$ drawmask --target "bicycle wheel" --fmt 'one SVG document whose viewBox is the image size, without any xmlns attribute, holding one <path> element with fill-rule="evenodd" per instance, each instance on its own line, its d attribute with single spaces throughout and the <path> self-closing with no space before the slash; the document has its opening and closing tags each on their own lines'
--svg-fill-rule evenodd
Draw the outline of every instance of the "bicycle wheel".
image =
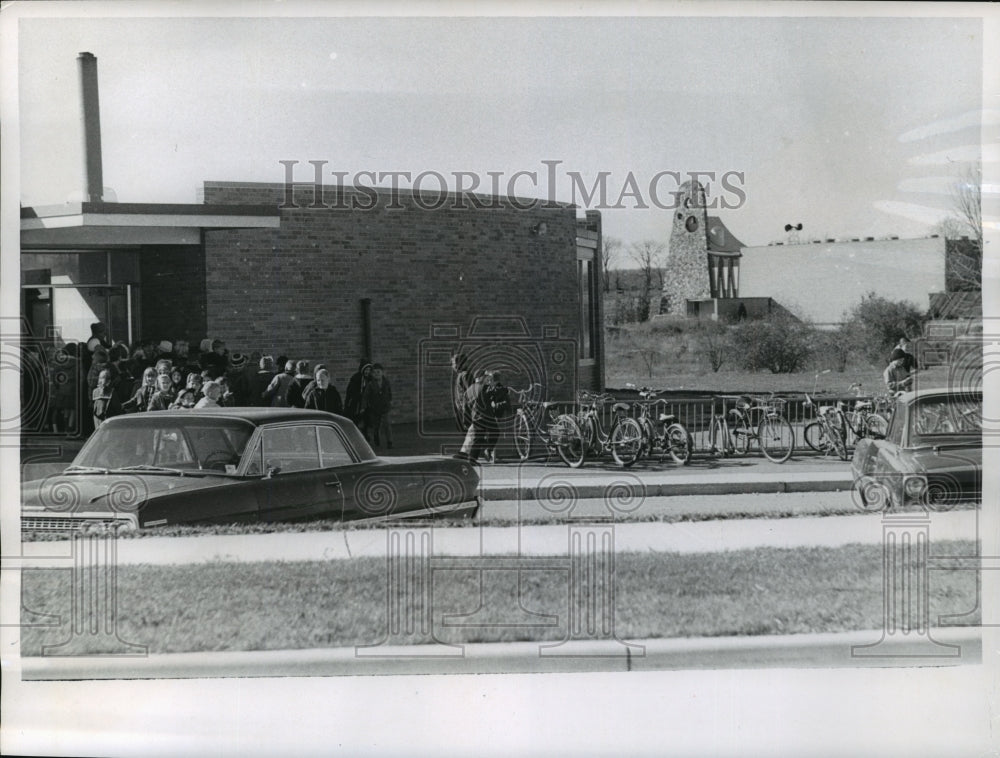
<svg viewBox="0 0 1000 758">
<path fill-rule="evenodd" d="M 514 443 L 516 451 L 520 460 L 525 462 L 529 457 L 531 452 L 532 438 L 530 425 L 527 419 L 523 413 L 518 413 L 515 418 L 514 427 Z"/>
<path fill-rule="evenodd" d="M 846 441 L 847 424 L 841 417 L 839 425 L 834 426 L 830 429 L 830 433 L 833 450 L 841 460 L 847 461 L 849 457 Z"/>
<path fill-rule="evenodd" d="M 639 457 L 648 456 L 652 456 L 653 449 L 657 438 L 653 424 L 650 420 L 645 418 L 639 421 L 642 434 L 642 446 Z"/>
<path fill-rule="evenodd" d="M 691 436 L 683 425 L 679 423 L 672 423 L 667 427 L 664 437 L 665 446 L 671 458 L 677 463 L 682 465 L 686 465 L 690 462 L 692 454 L 693 442 Z"/>
<path fill-rule="evenodd" d="M 808 444 L 815 450 L 825 456 L 834 455 L 840 456 L 840 452 L 837 445 L 836 441 L 840 433 L 836 428 L 832 428 L 826 421 L 821 419 L 810 424 L 806 429 L 807 435 L 806 439 Z"/>
<path fill-rule="evenodd" d="M 593 457 L 600 457 L 601 451 L 601 446 L 598 437 L 598 432 L 597 425 L 593 416 L 587 413 L 579 424 L 586 448 L 587 455 Z"/>
<path fill-rule="evenodd" d="M 794 431 L 788 421 L 780 416 L 765 416 L 761 421 L 757 432 L 758 442 L 761 451 L 764 456 L 773 462 L 782 463 L 790 458 L 794 450 Z"/>
<path fill-rule="evenodd" d="M 612 433 L 610 442 L 613 459 L 621 466 L 626 467 L 633 465 L 641 454 L 642 438 L 641 427 L 635 419 L 626 418 L 617 423 Z"/>
<path fill-rule="evenodd" d="M 730 451 L 731 442 L 728 437 L 728 431 L 725 421 L 720 416 L 716 416 L 712 419 L 710 431 L 710 448 L 713 454 L 724 458 Z"/>
<path fill-rule="evenodd" d="M 881 415 L 877 413 L 869 413 L 866 419 L 867 436 L 871 437 L 876 436 L 880 438 L 884 438 L 888 429 L 888 421 Z"/>
<path fill-rule="evenodd" d="M 803 431 L 803 435 L 806 445 L 816 452 L 824 453 L 828 450 L 827 439 L 824 425 L 821 421 L 817 420 L 807 424 Z"/>
<path fill-rule="evenodd" d="M 745 418 L 740 417 L 739 421 L 732 428 L 732 447 L 737 454 L 746 455 L 750 450 L 753 433 Z"/>
<path fill-rule="evenodd" d="M 586 444 L 579 426 L 574 418 L 568 414 L 563 414 L 558 417 L 550 430 L 550 438 L 555 445 L 559 456 L 570 468 L 578 468 L 584 464 L 586 453 Z"/>
</svg>

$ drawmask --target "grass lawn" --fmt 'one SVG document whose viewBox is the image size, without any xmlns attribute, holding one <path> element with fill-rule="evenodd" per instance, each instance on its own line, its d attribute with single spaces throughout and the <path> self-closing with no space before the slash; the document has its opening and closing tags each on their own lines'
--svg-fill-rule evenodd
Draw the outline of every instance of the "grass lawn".
<svg viewBox="0 0 1000 758">
<path fill-rule="evenodd" d="M 235 650 L 296 649 L 378 644 L 387 630 L 387 579 L 384 559 L 365 558 L 344 561 L 246 564 L 212 563 L 171 567 L 125 567 L 118 569 L 118 634 L 123 641 L 148 646 L 150 653 Z M 617 637 L 627 639 L 829 632 L 881 628 L 883 616 L 881 544 L 837 548 L 758 549 L 694 555 L 625 553 L 615 556 L 613 569 L 615 626 Z M 566 639 L 570 589 L 567 570 L 477 571 L 466 569 L 434 570 L 430 619 L 437 640 L 454 642 Z M 70 639 L 71 573 L 68 569 L 38 569 L 22 571 L 22 606 L 35 612 L 59 614 L 63 624 L 49 628 L 21 628 L 21 655 L 39 656 L 42 645 L 56 645 Z M 976 572 L 935 570 L 930 573 L 929 592 L 930 624 L 937 625 L 940 614 L 970 614 L 964 623 L 979 623 Z M 978 549 L 972 541 L 934 543 L 934 555 L 971 555 Z M 466 615 L 482 607 L 477 626 L 443 626 L 444 615 Z M 557 617 L 555 626 L 526 626 L 520 609 Z M 99 652 L 100 638 L 83 635 L 73 639 L 74 653 Z M 578 597 L 585 603 L 600 602 L 586 587 Z"/>
</svg>

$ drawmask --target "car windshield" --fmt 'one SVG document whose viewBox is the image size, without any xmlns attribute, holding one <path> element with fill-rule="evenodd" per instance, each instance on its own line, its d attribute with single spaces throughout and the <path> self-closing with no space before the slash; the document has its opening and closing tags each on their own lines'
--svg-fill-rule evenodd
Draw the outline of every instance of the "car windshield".
<svg viewBox="0 0 1000 758">
<path fill-rule="evenodd" d="M 931 436 L 980 434 L 982 429 L 982 397 L 957 396 L 918 398 L 914 403 L 910 412 L 911 431 L 915 437 Z"/>
<path fill-rule="evenodd" d="M 70 471 L 76 469 L 82 473 L 94 469 L 126 469 L 146 471 L 185 472 L 209 471 L 227 473 L 234 473 L 254 428 L 252 424 L 237 419 L 158 417 L 144 416 L 101 425 L 75 459 Z"/>
</svg>

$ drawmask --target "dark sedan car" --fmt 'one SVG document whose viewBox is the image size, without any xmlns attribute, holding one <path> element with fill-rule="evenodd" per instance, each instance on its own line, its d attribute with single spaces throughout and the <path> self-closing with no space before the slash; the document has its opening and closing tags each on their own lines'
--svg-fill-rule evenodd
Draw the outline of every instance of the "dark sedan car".
<svg viewBox="0 0 1000 758">
<path fill-rule="evenodd" d="M 104 522 L 142 528 L 172 524 L 245 523 L 327 518 L 346 520 L 384 520 L 445 514 L 471 515 L 479 506 L 479 474 L 467 461 L 435 456 L 378 458 L 351 420 L 324 412 L 293 409 L 237 408 L 144 413 L 114 417 L 100 426 L 64 473 L 22 485 L 22 531 L 66 529 L 85 523 Z"/>
<path fill-rule="evenodd" d="M 935 509 L 946 509 L 961 501 L 981 501 L 982 485 L 982 392 L 950 389 L 923 389 L 898 395 L 885 438 L 859 440 L 852 461 L 854 489 L 863 508 L 874 510 L 908 504 L 919 504 Z"/>
</svg>

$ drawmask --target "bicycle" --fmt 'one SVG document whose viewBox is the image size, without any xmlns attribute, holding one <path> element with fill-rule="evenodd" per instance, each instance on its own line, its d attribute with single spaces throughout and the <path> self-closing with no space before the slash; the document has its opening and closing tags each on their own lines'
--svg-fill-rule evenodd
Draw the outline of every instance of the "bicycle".
<svg viewBox="0 0 1000 758">
<path fill-rule="evenodd" d="M 579 423 L 585 442 L 586 452 L 599 456 L 609 452 L 619 466 L 628 467 L 634 464 L 642 452 L 643 440 L 642 429 L 637 421 L 626 414 L 629 407 L 626 403 L 618 402 L 613 405 L 614 419 L 609 430 L 605 432 L 598 408 L 604 404 L 615 400 L 614 396 L 609 394 L 595 395 L 586 391 L 581 391 L 578 396 L 581 407 L 579 415 Z"/>
<path fill-rule="evenodd" d="M 524 390 L 510 389 L 510 393 L 518 397 L 518 408 L 514 417 L 514 445 L 520 460 L 525 461 L 530 457 L 535 435 L 541 440 L 550 455 L 553 448 L 568 467 L 577 468 L 583 465 L 586 453 L 584 438 L 579 425 L 573 415 L 557 413 L 559 403 L 535 400 L 529 397 L 540 384 L 534 383 Z"/>
<path fill-rule="evenodd" d="M 846 417 L 843 412 L 843 401 L 836 405 L 817 405 L 809 394 L 805 393 L 805 407 L 817 409 L 818 418 L 806 426 L 803 432 L 804 439 L 810 448 L 825 455 L 835 454 L 842 460 L 848 460 L 848 455 L 846 441 Z"/>
<path fill-rule="evenodd" d="M 639 410 L 638 422 L 642 431 L 643 443 L 640 455 L 652 455 L 654 450 L 659 449 L 661 463 L 667 453 L 677 464 L 686 465 L 691 461 L 693 443 L 690 434 L 675 414 L 669 414 L 660 410 L 661 406 L 665 409 L 667 401 L 652 399 L 663 393 L 643 387 L 637 392 L 644 402 L 637 403 Z M 650 406 L 657 410 L 650 419 Z"/>
<path fill-rule="evenodd" d="M 762 455 L 773 462 L 782 463 L 788 460 L 794 452 L 794 431 L 781 410 L 786 401 L 771 394 L 766 398 L 752 398 L 748 396 L 719 395 L 715 397 L 723 401 L 723 414 L 716 414 L 714 408 L 710 427 L 711 450 L 722 457 L 735 453 L 747 454 L 755 442 Z M 734 400 L 734 407 L 725 413 L 725 400 Z"/>
<path fill-rule="evenodd" d="M 834 452 L 846 461 L 849 449 L 854 447 L 858 440 L 866 438 L 884 438 L 888 427 L 888 420 L 878 411 L 884 408 L 888 400 L 884 398 L 860 399 L 862 383 L 852 383 L 847 389 L 856 393 L 859 397 L 852 410 L 847 411 L 845 401 L 838 401 L 831 406 L 819 406 L 820 418 L 806 425 L 802 433 L 807 445 L 815 451 L 827 454 Z M 829 430 L 836 430 L 844 442 L 842 452 L 835 439 L 827 439 Z M 807 393 L 806 406 L 812 408 L 815 404 Z"/>
<path fill-rule="evenodd" d="M 845 419 L 848 429 L 854 436 L 851 444 L 856 444 L 857 440 L 865 438 L 884 438 L 888 428 L 888 418 L 879 411 L 888 404 L 887 399 L 878 398 L 862 399 L 862 384 L 858 382 L 850 385 L 848 390 L 855 392 L 858 398 L 855 402 L 853 410 L 845 412 Z"/>
</svg>

